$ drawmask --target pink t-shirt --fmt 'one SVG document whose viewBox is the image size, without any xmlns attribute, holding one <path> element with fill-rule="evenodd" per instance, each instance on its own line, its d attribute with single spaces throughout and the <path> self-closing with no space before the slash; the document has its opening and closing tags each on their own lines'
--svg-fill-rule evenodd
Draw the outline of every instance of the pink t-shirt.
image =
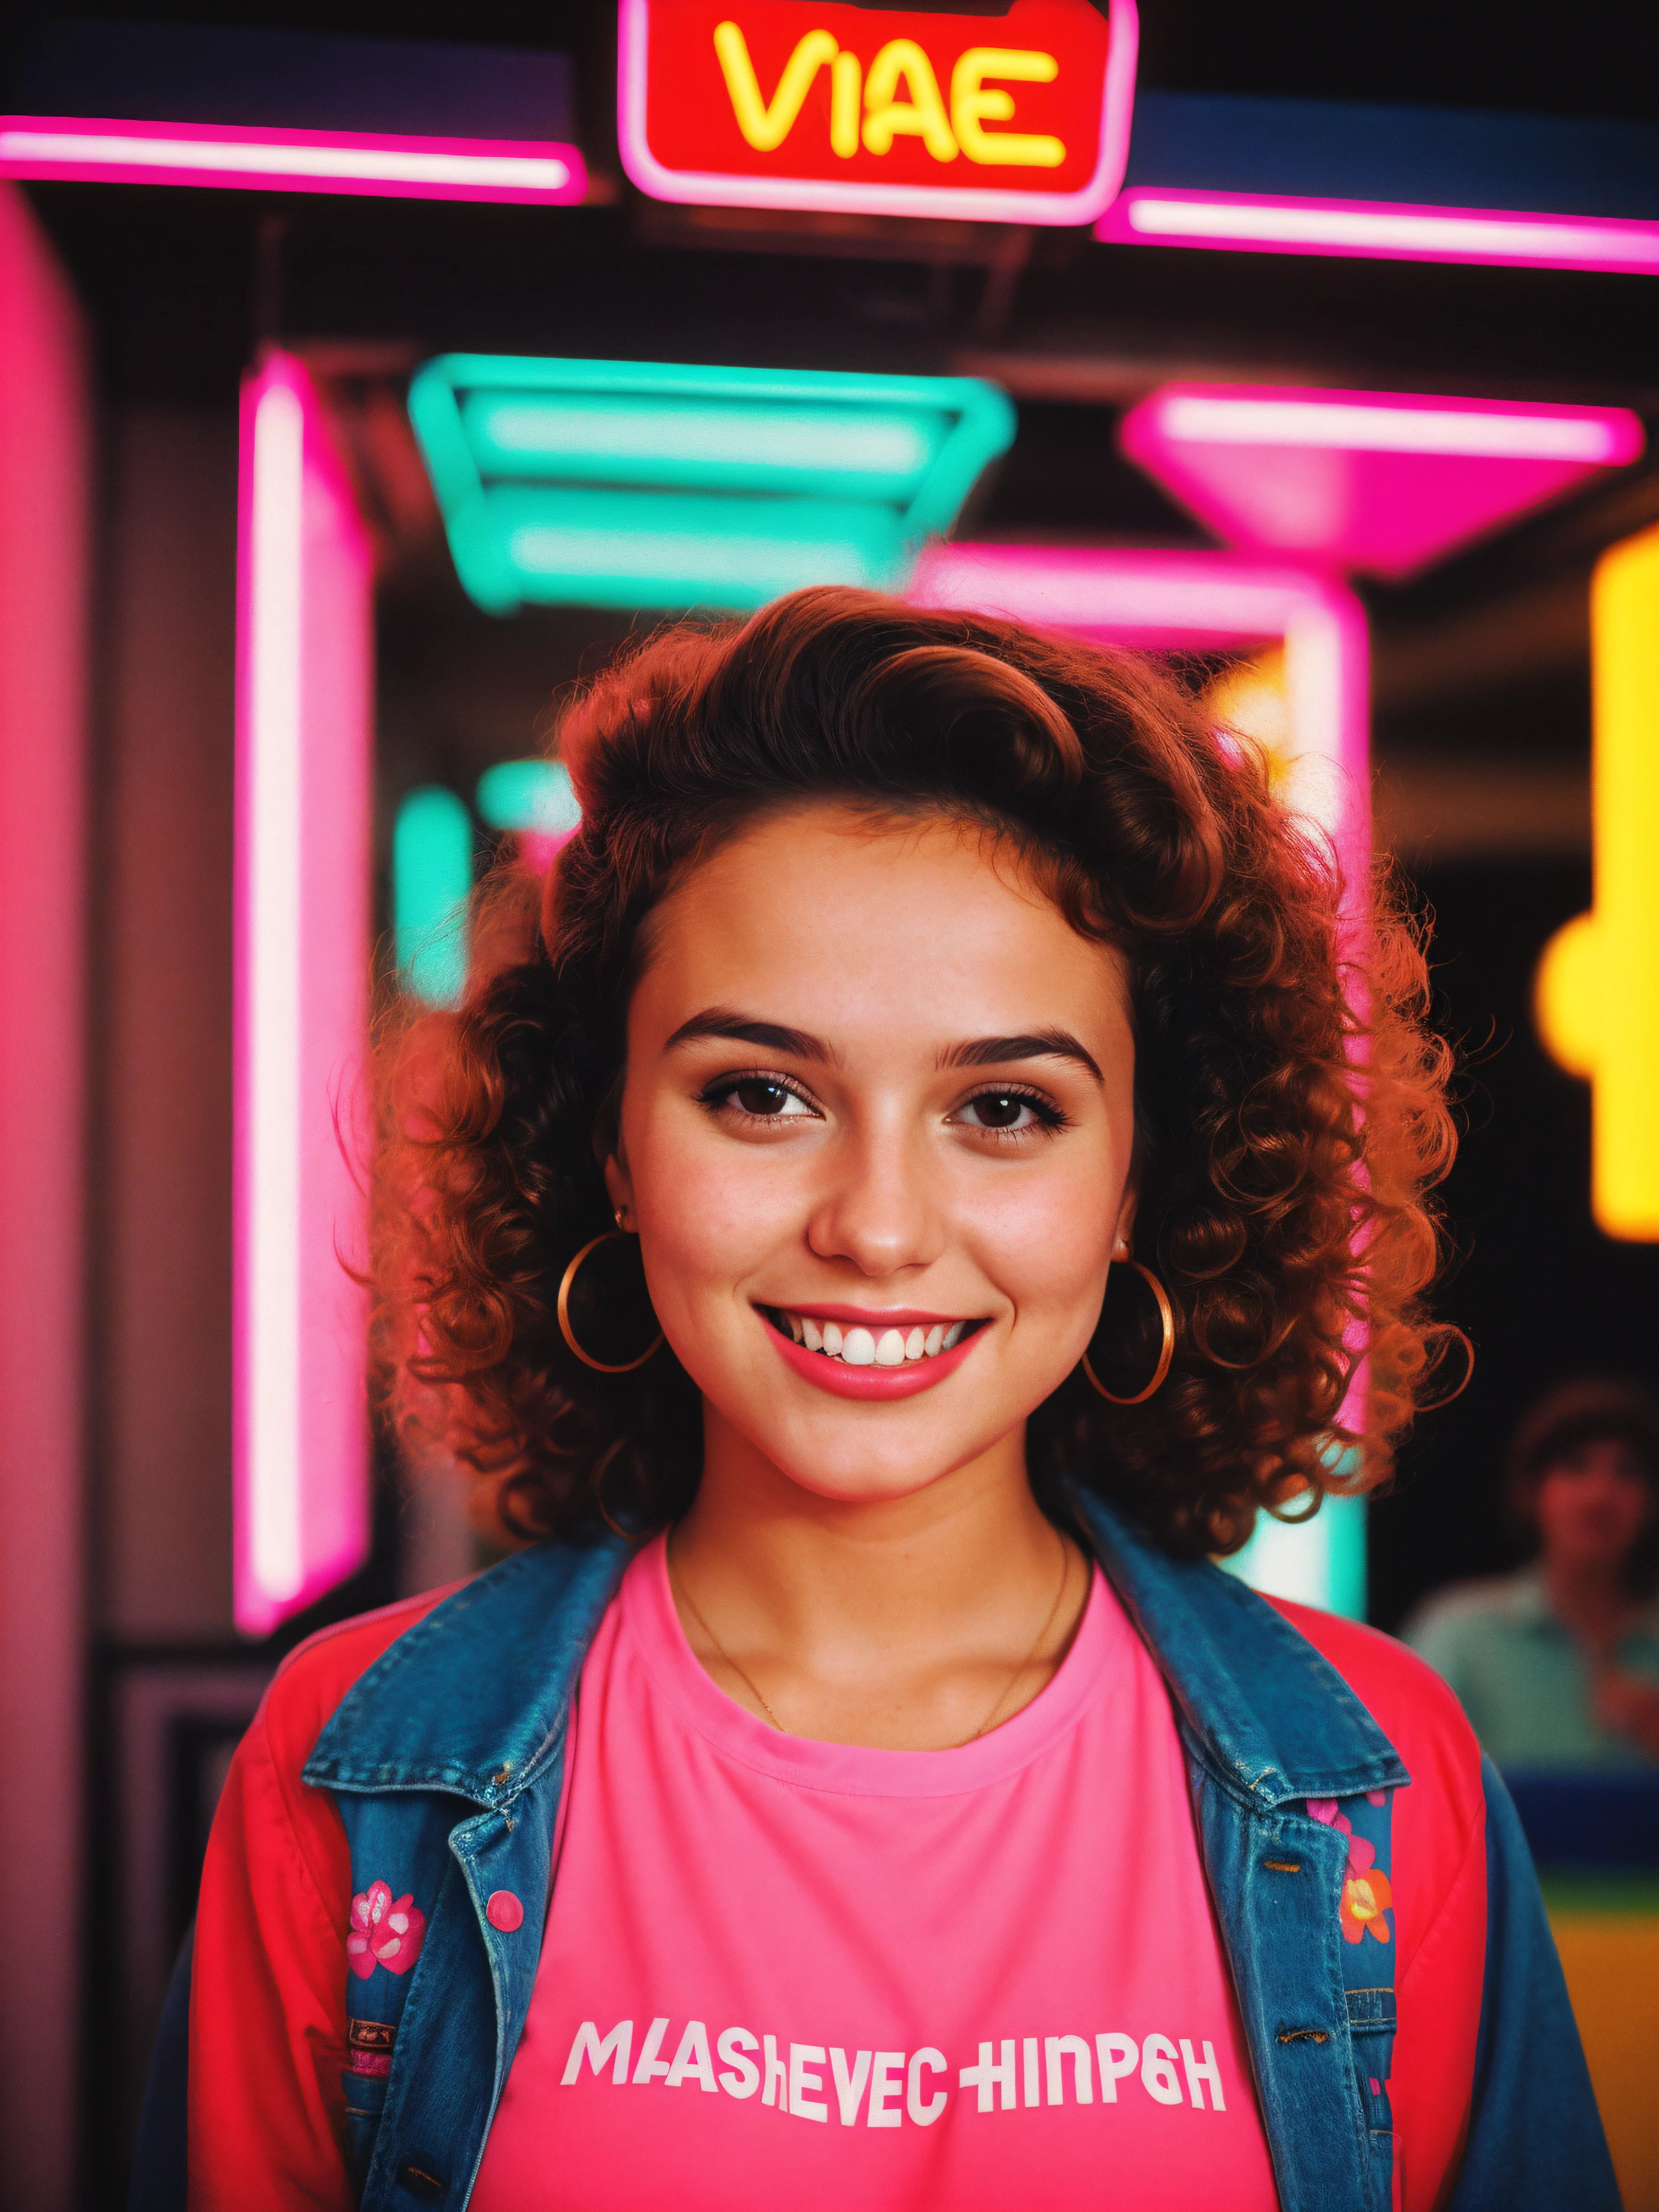
<svg viewBox="0 0 1659 2212">
<path fill-rule="evenodd" d="M 473 2212 L 750 2212 L 787 2203 L 793 2212 L 1001 2211 L 1017 2203 L 1133 2212 L 1266 2212 L 1278 2203 L 1235 1998 L 1203 1876 L 1179 1742 L 1163 1680 L 1098 1571 L 1073 1645 L 1048 1688 L 1009 1723 L 960 1749 L 919 1753 L 842 1747 L 780 1735 L 728 1698 L 696 1663 L 678 1622 L 659 1540 L 633 1561 L 583 1667 L 550 1911 L 532 2004 L 472 2197 Z"/>
</svg>

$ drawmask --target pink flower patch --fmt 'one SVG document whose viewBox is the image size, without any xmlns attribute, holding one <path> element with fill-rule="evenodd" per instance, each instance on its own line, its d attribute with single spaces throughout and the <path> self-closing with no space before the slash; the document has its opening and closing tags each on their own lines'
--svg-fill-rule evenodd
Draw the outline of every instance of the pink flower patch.
<svg viewBox="0 0 1659 2212">
<path fill-rule="evenodd" d="M 427 1925 L 424 1914 L 413 1904 L 411 1893 L 395 1898 L 386 1882 L 376 1880 L 367 1892 L 353 1896 L 346 1946 L 349 1969 L 359 1978 L 368 1979 L 379 1964 L 396 1976 L 406 1972 L 417 1962 Z"/>
</svg>

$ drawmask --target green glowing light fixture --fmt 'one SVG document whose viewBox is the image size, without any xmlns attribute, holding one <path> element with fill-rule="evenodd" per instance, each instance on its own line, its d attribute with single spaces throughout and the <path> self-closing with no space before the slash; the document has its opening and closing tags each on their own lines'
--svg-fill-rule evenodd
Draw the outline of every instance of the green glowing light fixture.
<svg viewBox="0 0 1659 2212">
<path fill-rule="evenodd" d="M 403 986 L 415 999 L 434 1007 L 458 1006 L 465 992 L 469 962 L 468 904 L 473 880 L 473 832 L 471 817 L 464 799 L 441 786 L 426 786 L 409 793 L 398 809 L 392 839 L 392 916 L 396 959 Z"/>
<path fill-rule="evenodd" d="M 981 380 L 452 355 L 426 363 L 411 384 L 410 413 L 443 514 L 451 550 L 463 586 L 481 607 L 504 615 L 527 603 L 748 611 L 790 589 L 820 582 L 901 589 L 922 545 L 948 531 L 981 472 L 1012 442 L 1016 416 L 1004 392 Z"/>
</svg>

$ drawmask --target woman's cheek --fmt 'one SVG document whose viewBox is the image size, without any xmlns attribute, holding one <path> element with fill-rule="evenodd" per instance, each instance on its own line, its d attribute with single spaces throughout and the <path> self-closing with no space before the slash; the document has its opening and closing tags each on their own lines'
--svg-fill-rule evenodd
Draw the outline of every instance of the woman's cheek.
<svg viewBox="0 0 1659 2212">
<path fill-rule="evenodd" d="M 645 1144 L 635 1156 L 635 1183 L 649 1273 L 671 1303 L 681 1305 L 698 1291 L 728 1292 L 769 1251 L 793 1212 L 786 1179 L 776 1173 L 764 1147 L 746 1147 L 698 1128 L 676 1128 L 672 1122 L 666 1129 L 647 1129 Z"/>
</svg>

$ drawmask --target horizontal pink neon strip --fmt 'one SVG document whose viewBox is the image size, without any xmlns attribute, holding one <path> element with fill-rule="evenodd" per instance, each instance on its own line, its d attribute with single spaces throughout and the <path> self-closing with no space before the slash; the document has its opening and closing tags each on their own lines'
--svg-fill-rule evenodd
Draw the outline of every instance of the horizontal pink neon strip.
<svg viewBox="0 0 1659 2212">
<path fill-rule="evenodd" d="M 1095 235 L 1103 242 L 1200 246 L 1220 250 L 1424 260 L 1659 274 L 1659 223 L 1507 211 L 1179 191 L 1140 186 L 1121 194 L 1097 226 Z"/>
<path fill-rule="evenodd" d="M 0 118 L 0 176 L 447 199 L 567 204 L 582 201 L 588 185 L 582 156 L 575 147 L 551 143 L 464 139 L 94 118 L 9 115 Z"/>
</svg>

